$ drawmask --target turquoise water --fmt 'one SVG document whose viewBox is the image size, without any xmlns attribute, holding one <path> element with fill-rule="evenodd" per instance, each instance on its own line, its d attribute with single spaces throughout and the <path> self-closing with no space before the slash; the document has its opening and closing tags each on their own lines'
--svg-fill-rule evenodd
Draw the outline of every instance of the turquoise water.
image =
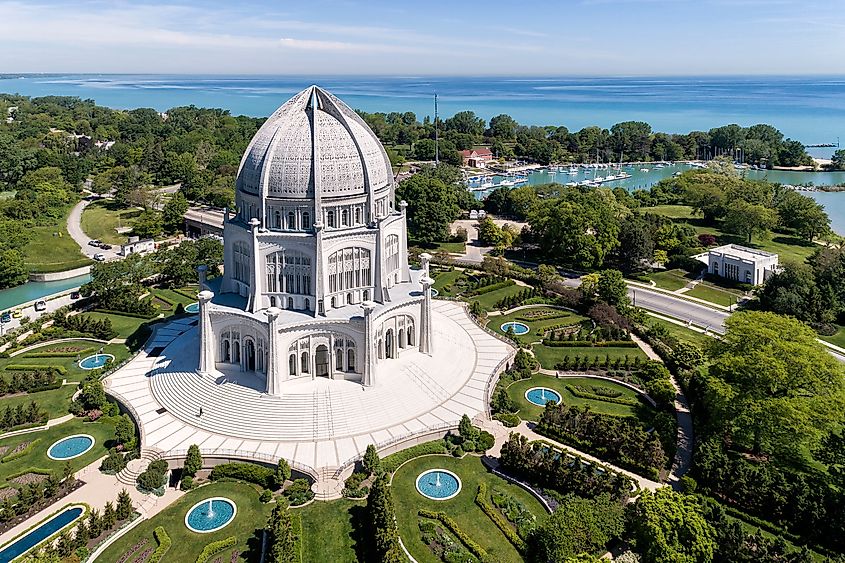
<svg viewBox="0 0 845 563">
<path fill-rule="evenodd" d="M 48 449 L 48 458 L 59 460 L 65 460 L 75 458 L 89 450 L 94 445 L 94 440 L 91 436 L 85 435 L 69 436 L 56 442 Z"/>
<path fill-rule="evenodd" d="M 79 367 L 83 369 L 89 370 L 101 368 L 109 362 L 114 360 L 114 356 L 110 354 L 96 354 L 82 359 L 79 363 Z"/>
<path fill-rule="evenodd" d="M 548 388 L 539 387 L 530 389 L 525 395 L 528 401 L 536 405 L 544 407 L 547 402 L 559 403 L 562 398 L 560 394 L 555 391 Z"/>
<path fill-rule="evenodd" d="M 0 291 L 0 310 L 4 310 L 42 297 L 74 288 L 90 281 L 90 275 L 85 275 L 76 277 L 65 280 L 46 282 L 28 282 L 22 285 Z"/>
<path fill-rule="evenodd" d="M 368 111 L 414 111 L 419 118 L 433 114 L 433 93 L 438 92 L 440 114 L 445 117 L 468 108 L 486 119 L 505 112 L 524 124 L 564 125 L 573 131 L 592 124 L 607 127 L 622 121 L 641 120 L 650 123 L 655 130 L 667 132 L 702 130 L 733 122 L 744 126 L 769 122 L 787 135 L 808 144 L 836 142 L 839 135 L 845 138 L 845 77 L 440 77 L 171 75 L 79 75 L 65 74 L 16 77 L 0 81 L 0 91 L 36 96 L 69 95 L 93 99 L 103 105 L 126 109 L 149 106 L 161 111 L 181 105 L 220 107 L 239 115 L 267 116 L 294 93 L 315 82 L 326 87 L 357 109 Z M 830 149 L 822 149 L 813 156 L 829 155 Z"/>
<path fill-rule="evenodd" d="M 196 314 L 199 312 L 199 302 L 195 302 L 190 304 L 185 307 L 185 310 L 187 313 Z"/>
<path fill-rule="evenodd" d="M 522 335 L 528 333 L 530 329 L 527 325 L 519 322 L 506 322 L 501 325 L 501 331 L 507 332 L 511 327 L 514 335 Z"/>
<path fill-rule="evenodd" d="M 223 527 L 233 519 L 235 512 L 235 504 L 227 499 L 214 498 L 209 500 L 203 501 L 194 506 L 189 512 L 186 517 L 186 525 L 191 529 L 203 532 L 210 532 Z"/>
<path fill-rule="evenodd" d="M 438 500 L 444 500 L 455 496 L 459 490 L 460 486 L 459 480 L 453 474 L 439 470 L 430 470 L 422 474 L 418 477 L 416 485 L 419 491 L 425 496 Z"/>
<path fill-rule="evenodd" d="M 72 507 L 58 514 L 49 520 L 6 547 L 0 551 L 0 563 L 7 563 L 15 559 L 54 534 L 78 518 L 83 512 L 83 507 Z"/>
</svg>

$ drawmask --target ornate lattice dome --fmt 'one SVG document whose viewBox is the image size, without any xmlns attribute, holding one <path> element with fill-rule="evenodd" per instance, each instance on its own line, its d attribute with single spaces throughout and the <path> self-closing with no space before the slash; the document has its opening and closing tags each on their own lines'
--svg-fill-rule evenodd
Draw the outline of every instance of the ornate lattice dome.
<svg viewBox="0 0 845 563">
<path fill-rule="evenodd" d="M 273 198 L 314 198 L 316 187 L 321 197 L 350 196 L 372 193 L 388 186 L 392 181 L 392 171 L 387 154 L 376 136 L 359 115 L 333 95 L 316 86 L 311 86 L 296 95 L 274 112 L 254 136 L 241 161 L 237 183 L 238 189 L 244 193 Z"/>
</svg>

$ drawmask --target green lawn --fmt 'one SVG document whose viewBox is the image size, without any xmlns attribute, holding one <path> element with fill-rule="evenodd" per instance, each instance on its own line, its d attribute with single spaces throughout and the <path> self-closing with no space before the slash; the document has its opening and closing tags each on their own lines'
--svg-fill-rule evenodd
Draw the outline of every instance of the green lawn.
<svg viewBox="0 0 845 563">
<path fill-rule="evenodd" d="M 671 291 L 675 291 L 684 287 L 693 279 L 686 270 L 676 269 L 660 271 L 650 273 L 643 276 L 650 280 L 654 281 L 659 288 Z"/>
<path fill-rule="evenodd" d="M 32 233 L 33 237 L 22 249 L 27 269 L 32 272 L 55 272 L 73 269 L 92 264 L 92 260 L 83 254 L 77 244 L 68 234 L 66 228 L 66 214 L 53 224 L 46 226 L 37 226 L 29 229 Z"/>
<path fill-rule="evenodd" d="M 517 294 L 526 288 L 515 283 L 514 285 L 486 293 L 473 297 L 467 297 L 466 301 L 470 302 L 477 301 L 486 311 L 495 310 L 495 306 L 498 301 L 506 297 Z"/>
<path fill-rule="evenodd" d="M 11 358 L 0 359 L 0 374 L 7 365 L 13 364 L 40 365 L 46 366 L 55 365 L 64 367 L 67 371 L 67 379 L 72 380 L 78 380 L 80 376 L 88 372 L 78 366 L 76 357 L 33 357 L 23 353 Z M 75 345 L 103 349 L 103 353 L 115 355 L 115 362 L 119 362 L 129 357 L 129 351 L 124 344 L 104 344 L 82 340 L 65 342 L 64 345 Z M 39 352 L 45 349 L 55 348 L 58 344 L 33 349 L 29 353 Z"/>
<path fill-rule="evenodd" d="M 725 289 L 708 284 L 702 283 L 683 294 L 707 301 L 718 305 L 727 306 L 736 304 L 737 300 L 741 293 Z"/>
<path fill-rule="evenodd" d="M 750 244 L 741 236 L 723 232 L 718 225 L 714 226 L 704 224 L 702 215 L 693 215 L 691 207 L 680 205 L 665 205 L 646 208 L 642 208 L 642 211 L 654 213 L 689 223 L 693 226 L 698 234 L 712 234 L 716 236 L 718 244 L 738 244 L 779 254 L 780 261 L 795 261 L 802 262 L 819 247 L 815 244 L 809 243 L 794 236 L 780 233 L 770 233 L 768 237 L 755 236 Z"/>
<path fill-rule="evenodd" d="M 163 526 L 172 541 L 172 546 L 163 558 L 164 562 L 193 562 L 208 543 L 234 536 L 238 538 L 238 546 L 223 551 L 210 560 L 220 557 L 227 563 L 233 550 L 237 549 L 240 555 L 238 561 L 258 561 L 261 547 L 261 531 L 265 526 L 273 504 L 261 504 L 258 498 L 258 493 L 253 486 L 239 482 L 224 482 L 203 486 L 188 493 L 163 511 L 148 520 L 144 521 L 109 547 L 97 560 L 106 563 L 114 563 L 127 551 L 146 537 L 149 546 L 157 546 L 152 531 L 158 526 Z M 184 519 L 189 509 L 196 503 L 208 498 L 218 496 L 233 500 L 237 506 L 237 513 L 234 519 L 225 527 L 217 531 L 203 534 L 192 532 L 185 526 Z"/>
<path fill-rule="evenodd" d="M 300 515 L 302 523 L 302 563 L 352 563 L 369 560 L 367 520 L 365 516 L 365 501 L 353 501 L 342 499 L 329 502 L 314 502 L 304 508 L 292 510 Z"/>
<path fill-rule="evenodd" d="M 566 405 L 589 406 L 593 412 L 615 416 L 629 416 L 639 418 L 646 423 L 654 412 L 650 405 L 643 400 L 639 394 L 628 388 L 609 381 L 587 378 L 557 378 L 541 374 L 536 374 L 530 378 L 516 381 L 508 387 L 508 394 L 520 409 L 518 414 L 523 420 L 537 421 L 544 408 L 533 404 L 525 398 L 525 392 L 534 387 L 546 387 L 561 393 L 563 401 Z M 588 388 L 597 387 L 602 387 L 621 393 L 620 397 L 637 401 L 639 406 L 623 405 L 609 402 L 576 397 L 568 390 L 566 386 L 579 386 Z"/>
<path fill-rule="evenodd" d="M 14 408 L 21 403 L 26 408 L 33 400 L 37 403 L 42 411 L 47 412 L 49 419 L 58 418 L 67 414 L 72 396 L 77 389 L 77 385 L 72 384 L 68 384 L 52 390 L 44 391 L 9 397 L 0 397 L 0 412 L 4 411 L 6 407 Z M 10 372 L 3 372 L 4 376 L 8 379 Z"/>
<path fill-rule="evenodd" d="M 573 358 L 577 356 L 593 358 L 599 356 L 603 360 L 606 355 L 612 360 L 619 358 L 624 359 L 626 355 L 633 361 L 634 357 L 639 357 L 643 361 L 647 359 L 644 353 L 637 347 L 633 348 L 615 347 L 553 347 L 537 344 L 532 347 L 535 356 L 538 360 L 543 368 L 551 369 L 567 355 Z"/>
<path fill-rule="evenodd" d="M 713 337 L 704 334 L 679 325 L 672 322 L 657 318 L 649 317 L 647 324 L 661 326 L 665 327 L 669 332 L 672 335 L 680 341 L 695 345 L 703 349 L 713 341 Z M 845 339 L 845 334 L 842 338 Z"/>
<path fill-rule="evenodd" d="M 180 303 L 184 306 L 189 305 L 197 300 L 189 297 L 171 289 L 153 289 L 152 294 L 163 298 L 173 303 L 173 309 L 175 310 L 176 305 Z M 197 293 L 196 289 L 188 290 Z"/>
<path fill-rule="evenodd" d="M 586 317 L 577 314 L 569 311 L 556 309 L 542 305 L 538 305 L 528 309 L 524 309 L 506 315 L 489 317 L 487 327 L 503 335 L 507 334 L 500 328 L 504 323 L 511 322 L 519 322 L 527 325 L 530 329 L 528 333 L 516 337 L 524 344 L 528 344 L 542 340 L 542 336 L 536 333 L 548 327 L 562 324 L 567 325 L 571 324 L 586 323 L 585 326 L 591 326 Z M 556 313 L 564 316 L 552 318 L 545 320 L 528 321 L 523 319 L 532 312 L 540 312 L 545 311 Z"/>
<path fill-rule="evenodd" d="M 61 472 L 66 462 L 47 458 L 47 451 L 52 444 L 62 438 L 76 434 L 88 434 L 94 437 L 96 441 L 94 447 L 86 453 L 69 461 L 76 472 L 107 453 L 107 447 L 114 438 L 114 427 L 110 424 L 95 422 L 84 422 L 80 419 L 74 419 L 70 421 L 48 429 L 16 436 L 0 440 L 0 446 L 9 446 L 8 454 L 20 443 L 37 441 L 25 455 L 4 463 L 0 464 L 0 484 L 6 483 L 9 476 L 32 470 L 36 470 L 52 472 L 57 471 Z"/>
<path fill-rule="evenodd" d="M 459 286 L 455 283 L 460 279 L 467 280 L 462 270 L 453 270 L 451 271 L 444 271 L 437 273 L 433 287 L 435 289 L 443 296 L 452 296 L 459 291 Z M 446 286 L 450 286 L 447 291 Z"/>
<path fill-rule="evenodd" d="M 90 313 L 85 313 L 86 316 L 96 319 L 108 318 L 111 322 L 112 326 L 117 333 L 119 338 L 127 338 L 135 332 L 141 324 L 148 322 L 149 319 L 145 319 L 136 317 L 120 315 L 111 313 L 92 312 Z"/>
<path fill-rule="evenodd" d="M 127 243 L 127 236 L 118 234 L 115 228 L 131 226 L 135 218 L 143 212 L 138 208 L 128 209 L 122 209 L 112 200 L 100 200 L 89 204 L 84 210 L 82 215 L 81 224 L 83 230 L 87 236 L 93 239 L 98 239 L 104 242 L 115 245 Z"/>
<path fill-rule="evenodd" d="M 421 563 L 436 563 L 440 561 L 422 541 L 418 524 L 420 520 L 417 512 L 421 508 L 444 512 L 454 519 L 461 530 L 486 550 L 492 561 L 504 563 L 520 563 L 524 560 L 504 535 L 474 501 L 479 483 L 487 483 L 488 491 L 501 490 L 514 497 L 536 516 L 538 520 L 544 518 L 546 513 L 539 502 L 529 493 L 520 487 L 509 483 L 488 472 L 478 457 L 470 456 L 459 459 L 448 456 L 426 456 L 412 460 L 401 467 L 394 475 L 391 489 L 395 500 L 396 516 L 400 534 L 407 549 Z M 454 472 L 462 480 L 462 488 L 458 495 L 446 501 L 429 500 L 418 493 L 415 486 L 416 479 L 424 470 L 440 468 Z"/>
</svg>

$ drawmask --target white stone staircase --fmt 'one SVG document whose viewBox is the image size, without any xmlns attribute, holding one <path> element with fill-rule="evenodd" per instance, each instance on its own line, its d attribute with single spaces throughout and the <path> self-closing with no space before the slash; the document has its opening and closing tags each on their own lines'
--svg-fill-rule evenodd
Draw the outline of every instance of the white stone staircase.
<svg viewBox="0 0 845 563">
<path fill-rule="evenodd" d="M 134 487 L 138 476 L 146 469 L 150 462 L 154 461 L 161 458 L 161 454 L 157 451 L 150 449 L 143 449 L 139 458 L 129 462 L 125 468 L 116 475 L 118 481 L 122 484 Z"/>
</svg>

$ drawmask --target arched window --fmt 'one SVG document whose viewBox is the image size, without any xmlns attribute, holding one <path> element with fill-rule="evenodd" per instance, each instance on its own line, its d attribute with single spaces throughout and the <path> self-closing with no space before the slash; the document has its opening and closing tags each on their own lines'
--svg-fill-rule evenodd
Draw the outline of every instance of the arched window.
<svg viewBox="0 0 845 563">
<path fill-rule="evenodd" d="M 276 300 L 275 296 L 271 296 L 270 299 L 270 303 L 271 307 L 275 307 L 276 305 Z"/>
<path fill-rule="evenodd" d="M 352 304 L 353 302 L 353 297 L 352 293 L 348 293 L 346 297 L 346 300 L 347 304 Z"/>
<path fill-rule="evenodd" d="M 398 344 L 399 348 L 405 348 L 405 334 L 404 329 L 400 328 L 398 332 Z"/>
<path fill-rule="evenodd" d="M 329 255 L 328 265 L 329 279 L 329 292 L 333 293 L 345 290 L 372 286 L 370 252 L 367 248 L 355 247 L 349 247 L 337 251 Z"/>
<path fill-rule="evenodd" d="M 304 350 L 301 354 L 301 373 L 309 373 L 309 352 Z"/>
<path fill-rule="evenodd" d="M 394 334 L 393 329 L 388 329 L 385 333 L 385 358 L 395 358 L 394 341 Z"/>
<path fill-rule="evenodd" d="M 296 375 L 296 369 L 297 365 L 296 358 L 296 354 L 290 354 L 289 359 L 289 375 L 294 376 L 292 375 Z"/>
<path fill-rule="evenodd" d="M 365 301 L 369 301 L 370 295 L 369 290 L 364 290 L 363 295 L 363 300 Z"/>
<path fill-rule="evenodd" d="M 355 350 L 351 348 L 347 350 L 347 371 L 355 371 Z"/>
<path fill-rule="evenodd" d="M 335 370 L 339 371 L 343 371 L 343 356 L 344 356 L 342 348 L 337 348 L 335 352 L 336 352 L 335 363 Z"/>
<path fill-rule="evenodd" d="M 306 298 L 304 304 L 304 309 L 307 310 L 311 310 L 310 305 L 310 299 Z"/>
<path fill-rule="evenodd" d="M 310 213 L 306 211 L 302 213 L 302 228 L 303 230 L 307 230 L 311 228 Z"/>
<path fill-rule="evenodd" d="M 343 209 L 341 213 L 341 223 L 344 227 L 349 225 L 349 215 L 347 210 Z"/>
<path fill-rule="evenodd" d="M 294 305 L 294 299 L 291 297 L 289 297 L 288 300 L 288 309 L 292 310 L 295 308 Z"/>
<path fill-rule="evenodd" d="M 335 227 L 335 211 L 331 210 L 327 212 L 327 223 L 328 227 Z"/>
<path fill-rule="evenodd" d="M 414 326 L 415 325 L 411 324 L 407 327 L 407 342 L 408 346 L 414 346 L 415 344 L 415 333 Z"/>
<path fill-rule="evenodd" d="M 398 235 L 392 234 L 386 237 L 385 241 L 386 271 L 391 272 L 398 270 L 400 266 L 399 261 L 399 239 Z"/>
<path fill-rule="evenodd" d="M 310 294 L 312 273 L 311 264 L 311 258 L 303 253 L 293 250 L 286 250 L 269 254 L 266 259 L 267 269 L 267 292 L 280 292 L 292 294 Z"/>
<path fill-rule="evenodd" d="M 337 299 L 336 297 L 332 297 L 331 300 L 331 306 L 332 308 L 336 308 L 337 306 Z"/>
<path fill-rule="evenodd" d="M 378 339 L 378 358 L 383 360 L 384 356 L 384 352 L 383 343 L 382 339 Z"/>
<path fill-rule="evenodd" d="M 361 224 L 361 208 L 356 206 L 355 211 L 355 224 Z"/>
<path fill-rule="evenodd" d="M 237 241 L 233 246 L 233 279 L 249 284 L 250 268 L 249 264 L 250 260 L 250 255 L 249 248 L 245 242 Z"/>
<path fill-rule="evenodd" d="M 295 214 L 293 211 L 289 211 L 287 215 L 287 229 L 290 230 L 295 230 L 296 228 Z"/>
<path fill-rule="evenodd" d="M 274 214 L 274 225 L 276 229 L 280 229 L 282 228 L 281 219 L 281 214 L 277 209 Z"/>
</svg>

